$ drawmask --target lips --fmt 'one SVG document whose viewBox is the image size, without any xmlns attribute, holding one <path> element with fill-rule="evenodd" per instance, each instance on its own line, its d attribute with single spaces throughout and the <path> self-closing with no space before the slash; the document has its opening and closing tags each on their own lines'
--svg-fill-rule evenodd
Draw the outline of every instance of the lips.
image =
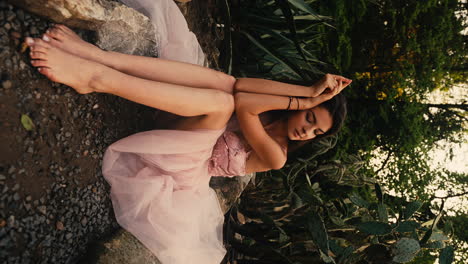
<svg viewBox="0 0 468 264">
<path fill-rule="evenodd" d="M 298 131 L 297 132 L 297 128 L 295 131 L 295 135 L 296 137 L 300 137 L 300 135 Z"/>
</svg>

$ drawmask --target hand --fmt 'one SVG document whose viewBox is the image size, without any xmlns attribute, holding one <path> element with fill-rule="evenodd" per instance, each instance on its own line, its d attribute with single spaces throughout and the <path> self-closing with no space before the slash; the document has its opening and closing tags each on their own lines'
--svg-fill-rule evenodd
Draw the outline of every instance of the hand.
<svg viewBox="0 0 468 264">
<path fill-rule="evenodd" d="M 340 92 L 352 82 L 352 80 L 346 78 L 338 75 L 328 74 L 327 73 L 324 77 L 312 86 L 311 85 L 312 93 L 311 97 L 316 97 L 322 94 L 327 94 L 329 93 L 333 95 L 332 97 Z"/>
<path fill-rule="evenodd" d="M 351 83 L 351 80 L 345 78 L 340 76 L 337 76 L 343 78 L 346 80 L 349 80 L 349 82 L 346 82 L 341 79 L 337 80 L 337 84 L 333 89 L 325 88 L 323 92 L 320 94 L 314 97 L 309 97 L 304 99 L 305 101 L 305 109 L 312 108 L 319 105 L 324 102 L 331 99 L 332 98 L 340 92 L 347 86 Z"/>
</svg>

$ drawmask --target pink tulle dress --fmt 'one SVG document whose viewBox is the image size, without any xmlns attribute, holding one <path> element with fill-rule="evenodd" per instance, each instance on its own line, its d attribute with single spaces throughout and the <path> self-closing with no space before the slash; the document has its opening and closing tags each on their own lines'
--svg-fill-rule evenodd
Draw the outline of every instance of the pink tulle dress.
<svg viewBox="0 0 468 264">
<path fill-rule="evenodd" d="M 138 133 L 122 139 L 109 146 L 104 155 L 102 170 L 105 178 L 111 186 L 111 197 L 116 219 L 121 226 L 130 232 L 158 257 L 163 264 L 220 264 L 226 252 L 223 245 L 222 234 L 224 216 L 214 190 L 208 186 L 211 176 L 244 176 L 246 160 L 250 152 L 248 144 L 235 131 L 237 121 L 233 117 L 230 123 L 220 130 L 201 129 L 191 130 L 155 130 Z M 159 46 L 159 53 L 162 58 L 203 65 L 204 56 L 194 34 L 188 30 L 186 21 L 172 0 L 121 0 L 126 4 L 149 16 L 155 27 Z"/>
<path fill-rule="evenodd" d="M 250 152 L 243 141 L 234 132 L 226 131 L 226 127 L 219 130 L 155 130 L 138 133 L 113 143 L 106 151 L 103 164 L 103 174 L 111 187 L 111 197 L 116 218 L 119 224 L 135 236 L 158 257 L 163 264 L 174 263 L 207 263 L 220 264 L 226 252 L 222 240 L 222 230 L 224 219 L 215 191 L 209 187 L 210 176 L 245 176 L 245 165 L 247 157 Z"/>
</svg>

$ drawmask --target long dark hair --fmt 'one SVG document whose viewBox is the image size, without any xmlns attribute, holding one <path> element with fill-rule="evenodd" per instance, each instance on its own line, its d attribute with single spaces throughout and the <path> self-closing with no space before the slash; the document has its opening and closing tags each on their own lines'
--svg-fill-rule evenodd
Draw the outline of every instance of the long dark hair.
<svg viewBox="0 0 468 264">
<path fill-rule="evenodd" d="M 342 127 L 347 114 L 347 104 L 346 99 L 343 94 L 338 94 L 331 99 L 320 104 L 319 107 L 323 107 L 329 112 L 332 117 L 333 122 L 331 127 L 325 134 L 319 135 L 312 139 L 303 141 L 288 140 L 288 155 L 313 140 L 331 136 L 336 134 Z M 287 118 L 296 111 L 286 110 L 277 110 L 275 111 L 270 111 L 274 121 L 287 119 Z"/>
</svg>

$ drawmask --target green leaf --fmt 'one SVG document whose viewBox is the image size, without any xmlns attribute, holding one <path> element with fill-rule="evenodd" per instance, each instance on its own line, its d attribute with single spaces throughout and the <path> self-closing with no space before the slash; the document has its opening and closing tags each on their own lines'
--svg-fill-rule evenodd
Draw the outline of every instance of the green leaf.
<svg viewBox="0 0 468 264">
<path fill-rule="evenodd" d="M 336 225 L 338 226 L 342 226 L 345 225 L 344 220 L 338 217 L 332 216 L 330 216 L 330 220 Z"/>
<path fill-rule="evenodd" d="M 322 260 L 326 263 L 336 263 L 333 258 L 329 256 L 322 251 L 320 251 L 320 256 Z"/>
<path fill-rule="evenodd" d="M 345 248 L 340 246 L 340 244 L 339 246 L 336 240 L 329 240 L 329 243 L 330 249 L 334 254 L 338 256 L 339 255 L 340 255 L 344 252 Z"/>
<path fill-rule="evenodd" d="M 287 68 L 289 72 L 297 75 L 296 78 L 303 77 L 301 78 L 308 79 L 300 69 L 298 69 L 296 65 L 292 63 L 289 63 L 288 59 L 285 58 L 281 56 L 274 51 L 270 49 L 263 45 L 252 36 L 248 33 L 243 31 L 239 31 L 243 34 L 256 46 L 262 50 L 269 55 L 278 62 L 282 64 L 285 68 Z"/>
<path fill-rule="evenodd" d="M 396 227 L 395 231 L 398 232 L 402 233 L 407 232 L 411 232 L 415 231 L 415 229 L 420 227 L 420 224 L 415 221 L 404 221 L 406 222 L 402 222 Z"/>
<path fill-rule="evenodd" d="M 428 229 L 430 230 L 426 231 L 425 235 L 423 237 L 420 241 L 420 244 L 424 244 L 427 243 L 427 242 L 431 236 L 433 231 L 432 229 Z"/>
<path fill-rule="evenodd" d="M 360 195 L 356 193 L 352 193 L 349 197 L 350 200 L 355 204 L 360 207 L 369 208 L 369 202 L 368 202 L 362 198 L 361 197 Z"/>
<path fill-rule="evenodd" d="M 425 245 L 423 245 L 423 247 L 428 248 L 440 249 L 445 247 L 445 242 L 441 241 L 436 241 L 429 243 Z"/>
<path fill-rule="evenodd" d="M 308 215 L 308 225 L 309 231 L 315 244 L 319 247 L 321 251 L 326 253 L 327 254 L 328 254 L 329 248 L 328 235 L 323 221 L 321 217 L 318 213 L 314 211 L 310 211 Z"/>
<path fill-rule="evenodd" d="M 380 185 L 377 183 L 375 183 L 375 189 L 376 195 L 380 203 L 383 203 L 383 195 Z"/>
<path fill-rule="evenodd" d="M 278 6 L 281 8 L 282 12 L 286 19 L 293 40 L 297 51 L 298 51 L 304 60 L 305 61 L 307 61 L 306 57 L 301 46 L 297 37 L 296 30 L 296 26 L 288 1 L 284 0 L 275 0 Z"/>
<path fill-rule="evenodd" d="M 279 234 L 279 243 L 283 244 L 284 243 L 288 241 L 289 239 L 289 237 L 285 234 L 281 232 Z"/>
<path fill-rule="evenodd" d="M 366 222 L 356 225 L 359 230 L 368 234 L 375 235 L 384 235 L 388 234 L 392 232 L 392 227 L 388 224 L 380 222 L 374 221 L 368 221 L 370 222 Z"/>
<path fill-rule="evenodd" d="M 321 16 L 314 12 L 312 8 L 302 0 L 288 0 L 293 6 L 300 10 L 305 12 L 309 14 L 317 19 L 329 19 L 329 17 Z"/>
<path fill-rule="evenodd" d="M 387 208 L 385 204 L 379 203 L 377 207 L 377 211 L 379 216 L 380 221 L 386 223 L 388 223 L 388 213 Z"/>
<path fill-rule="evenodd" d="M 292 193 L 292 198 L 291 196 L 292 200 L 293 208 L 296 209 L 302 207 L 304 204 L 302 200 L 297 193 L 293 192 Z"/>
<path fill-rule="evenodd" d="M 28 115 L 24 114 L 22 114 L 21 117 L 21 122 L 23 126 L 26 130 L 30 131 L 34 129 L 34 124 L 30 117 Z"/>
<path fill-rule="evenodd" d="M 404 213 L 404 220 L 406 220 L 410 218 L 415 212 L 419 210 L 419 209 L 422 205 L 422 202 L 418 201 L 412 201 L 414 202 L 410 202 L 405 208 Z"/>
<path fill-rule="evenodd" d="M 393 261 L 399 263 L 406 263 L 411 261 L 415 256 L 416 255 L 410 254 L 400 254 L 395 256 L 394 255 Z"/>
<path fill-rule="evenodd" d="M 416 239 L 408 238 L 404 237 L 397 241 L 397 242 L 394 246 L 394 251 L 396 255 L 403 254 L 417 254 L 420 250 L 421 248 L 419 243 Z"/>
<path fill-rule="evenodd" d="M 439 257 L 439 264 L 450 264 L 453 262 L 454 258 L 454 250 L 452 246 L 448 246 L 443 249 L 442 250 Z"/>
<path fill-rule="evenodd" d="M 440 232 L 433 232 L 429 239 L 429 240 L 442 241 L 447 241 L 450 239 L 447 236 Z"/>
</svg>

